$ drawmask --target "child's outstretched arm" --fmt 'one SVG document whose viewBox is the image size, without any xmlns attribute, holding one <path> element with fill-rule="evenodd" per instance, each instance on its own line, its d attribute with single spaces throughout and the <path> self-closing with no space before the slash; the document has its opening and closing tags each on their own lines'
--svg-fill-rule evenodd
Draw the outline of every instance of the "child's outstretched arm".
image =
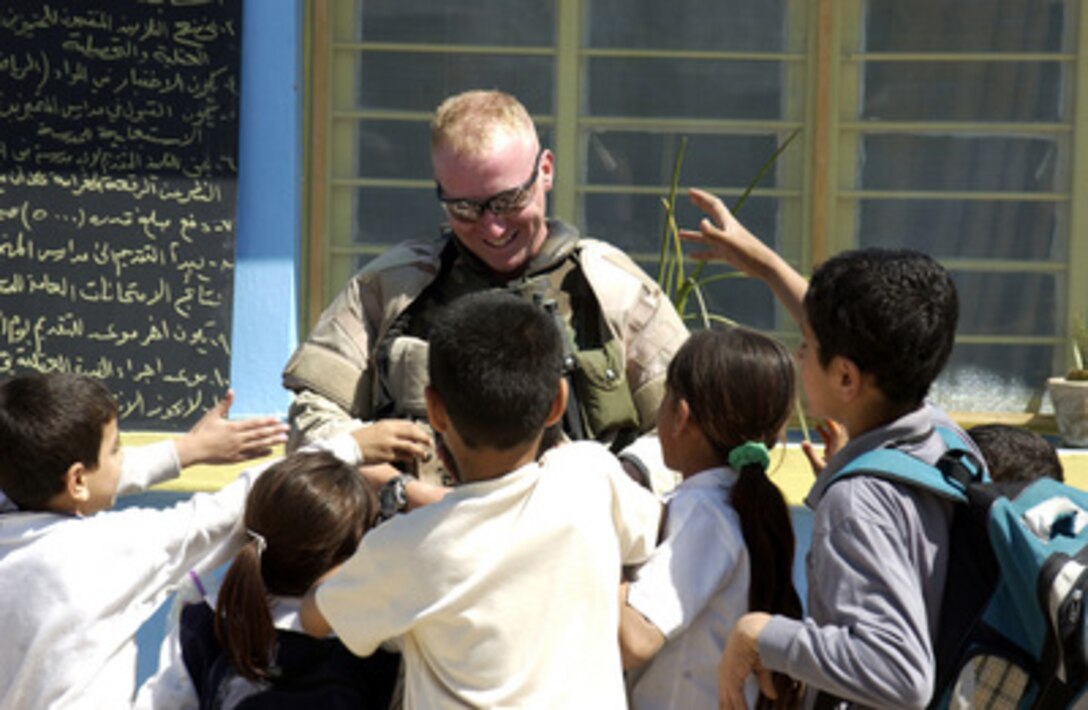
<svg viewBox="0 0 1088 710">
<path fill-rule="evenodd" d="M 288 426 L 274 417 L 257 417 L 234 421 L 227 418 L 235 395 L 232 390 L 228 390 L 225 396 L 200 419 L 188 433 L 174 440 L 181 468 L 196 464 L 216 464 L 237 463 L 272 454 L 273 447 L 286 442 Z"/>
<path fill-rule="evenodd" d="M 807 281 L 772 249 L 750 232 L 730 212 L 721 200 L 710 193 L 699 189 L 690 189 L 689 194 L 691 201 L 708 215 L 700 223 L 698 230 L 680 229 L 680 238 L 702 245 L 706 248 L 689 254 L 691 258 L 703 260 L 717 260 L 726 262 L 748 275 L 766 282 L 794 319 L 799 323 L 802 317 L 802 303 L 807 287 Z"/>
<path fill-rule="evenodd" d="M 620 586 L 619 596 L 620 604 L 620 623 L 619 636 L 622 664 L 625 670 L 637 668 L 647 663 L 659 652 L 666 640 L 665 635 L 650 621 L 637 610 L 627 603 L 628 584 L 624 583 Z"/>
</svg>

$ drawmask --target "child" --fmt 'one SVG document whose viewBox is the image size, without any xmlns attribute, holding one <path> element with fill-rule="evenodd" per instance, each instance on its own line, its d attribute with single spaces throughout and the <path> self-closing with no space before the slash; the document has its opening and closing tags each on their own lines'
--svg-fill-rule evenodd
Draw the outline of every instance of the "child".
<svg viewBox="0 0 1088 710">
<path fill-rule="evenodd" d="M 351 555 L 376 518 L 376 504 L 366 483 L 355 470 L 326 451 L 296 453 L 270 467 L 255 483 L 246 500 L 244 526 L 249 539 L 235 557 L 222 582 L 214 612 L 206 601 L 184 607 L 179 626 L 165 641 L 159 673 L 143 687 L 136 706 L 160 708 L 195 708 L 219 697 L 227 707 L 254 695 L 278 706 L 326 708 L 388 708 L 400 659 L 381 650 L 366 660 L 355 657 L 335 639 L 314 639 L 301 633 L 297 611 L 302 596 L 312 584 Z"/>
<path fill-rule="evenodd" d="M 791 355 L 781 343 L 749 329 L 732 328 L 723 331 L 705 330 L 693 334 L 668 366 L 665 397 L 658 414 L 657 427 L 666 465 L 680 472 L 684 480 L 668 498 L 664 539 L 630 584 L 621 586 L 621 647 L 626 668 L 642 667 L 631 675 L 631 708 L 711 708 L 718 700 L 716 668 L 730 627 L 745 611 L 754 610 L 800 617 L 802 605 L 791 580 L 794 542 L 788 508 L 778 488 L 767 478 L 768 452 L 782 433 L 794 403 L 794 365 Z M 781 706 L 795 702 L 798 692 L 784 676 L 778 687 Z M 758 691 L 753 680 L 746 692 L 753 703 Z"/>
<path fill-rule="evenodd" d="M 596 442 L 569 443 L 537 453 L 544 431 L 561 418 L 566 402 L 560 335 L 551 317 L 541 308 L 508 293 L 486 292 L 464 296 L 448 306 L 432 331 L 428 365 L 430 384 L 425 394 L 429 418 L 461 483 L 440 501 L 388 520 L 365 537 L 354 557 L 304 599 L 301 616 L 307 633 L 322 636 L 332 629 L 355 654 L 366 655 L 389 639 L 405 654 L 405 708 L 482 707 L 568 707 L 623 708 L 625 701 L 616 629 L 621 565 L 642 562 L 656 543 L 662 507 L 654 496 L 629 478 L 613 454 Z"/>
<path fill-rule="evenodd" d="M 0 707 L 27 708 L 63 707 L 106 708 L 128 707 L 135 687 L 136 633 L 186 572 L 203 558 L 222 549 L 238 519 L 252 473 L 214 495 L 199 495 L 171 510 L 128 509 L 108 512 L 119 492 L 135 491 L 179 474 L 181 467 L 200 462 L 240 460 L 263 454 L 286 439 L 286 426 L 269 417 L 230 423 L 226 418 L 232 398 L 230 393 L 183 437 L 123 453 L 119 445 L 117 406 L 106 387 L 91 378 L 67 374 L 15 376 L 0 384 L 0 487 L 17 509 L 0 513 L 0 625 L 4 641 L 0 657 Z"/>
<path fill-rule="evenodd" d="M 1049 476 L 1059 481 L 1064 481 L 1063 467 L 1055 449 L 1043 436 L 1024 428 L 999 424 L 988 424 L 974 426 L 967 432 L 982 452 L 993 482 L 1026 482 Z"/>
<path fill-rule="evenodd" d="M 928 256 L 908 251 L 861 250 L 837 255 L 816 270 L 804 299 L 803 343 L 800 354 L 802 377 L 810 412 L 842 423 L 850 440 L 828 463 L 807 498 L 815 508 L 809 561 L 809 618 L 804 623 L 758 613 L 743 616 L 730 636 L 723 665 L 723 692 L 735 699 L 742 677 L 756 664 L 790 674 L 815 690 L 865 705 L 924 707 L 933 693 L 935 665 L 933 646 L 946 571 L 952 504 L 927 491 L 873 476 L 853 476 L 827 488 L 826 482 L 836 470 L 863 452 L 891 446 L 933 465 L 946 448 L 934 425 L 956 429 L 967 447 L 970 441 L 942 412 L 925 404 L 925 395 L 951 353 L 957 316 L 956 292 L 948 273 Z"/>
<path fill-rule="evenodd" d="M 755 611 L 740 618 L 730 634 L 719 670 L 722 707 L 744 707 L 744 679 L 755 670 L 765 692 L 772 692 L 767 671 L 782 672 L 806 684 L 806 693 L 840 698 L 864 706 L 924 707 L 933 693 L 936 672 L 933 645 L 946 573 L 952 503 L 920 488 L 874 476 L 856 475 L 827 486 L 830 477 L 853 458 L 872 449 L 894 447 L 931 465 L 948 449 L 935 426 L 951 428 L 967 447 L 978 453 L 968 436 L 937 408 L 925 403 L 926 394 L 951 354 L 958 315 L 958 299 L 950 275 L 934 259 L 913 251 L 867 249 L 838 254 L 817 269 L 809 284 L 772 250 L 752 235 L 711 194 L 693 189 L 691 199 L 708 214 L 697 233 L 683 229 L 682 236 L 709 246 L 693 258 L 724 258 L 748 274 L 765 279 L 790 312 L 800 319 L 803 341 L 799 354 L 802 384 L 811 414 L 841 423 L 850 441 L 828 461 L 805 501 L 814 508 L 811 546 L 807 561 L 808 585 L 807 617 L 802 621 Z"/>
</svg>

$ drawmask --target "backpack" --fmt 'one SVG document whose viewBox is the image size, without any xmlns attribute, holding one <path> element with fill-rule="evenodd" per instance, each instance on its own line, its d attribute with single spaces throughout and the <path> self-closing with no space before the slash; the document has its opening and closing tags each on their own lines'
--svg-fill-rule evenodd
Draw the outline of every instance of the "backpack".
<svg viewBox="0 0 1088 710">
<path fill-rule="evenodd" d="M 921 487 L 956 502 L 950 534 L 950 555 L 938 634 L 935 643 L 937 669 L 932 708 L 1088 708 L 1088 624 L 1085 613 L 1088 590 L 1088 493 L 1050 478 L 1014 483 L 993 483 L 975 456 L 951 429 L 937 428 L 949 449 L 934 467 L 896 449 L 879 449 L 862 454 L 833 475 L 832 482 L 862 473 Z"/>
</svg>

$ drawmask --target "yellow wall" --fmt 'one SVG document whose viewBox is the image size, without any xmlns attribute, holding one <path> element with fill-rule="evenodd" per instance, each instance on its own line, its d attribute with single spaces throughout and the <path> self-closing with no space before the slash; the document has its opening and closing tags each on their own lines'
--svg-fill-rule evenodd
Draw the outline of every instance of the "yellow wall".
<svg viewBox="0 0 1088 710">
<path fill-rule="evenodd" d="M 784 450 L 778 449 L 772 453 L 772 465 L 771 478 L 784 491 L 790 505 L 800 505 L 813 480 L 811 470 L 799 446 L 791 445 Z M 251 463 L 223 466 L 195 466 L 185 470 L 180 478 L 157 486 L 155 490 L 187 492 L 217 489 L 234 478 L 245 468 L 255 464 Z M 1080 488 L 1088 491 L 1088 450 L 1061 449 L 1060 453 L 1067 481 Z M 164 435 L 157 433 L 127 433 L 122 436 L 124 445 L 139 445 L 161 440 Z M 274 456 L 283 455 L 280 449 Z"/>
</svg>

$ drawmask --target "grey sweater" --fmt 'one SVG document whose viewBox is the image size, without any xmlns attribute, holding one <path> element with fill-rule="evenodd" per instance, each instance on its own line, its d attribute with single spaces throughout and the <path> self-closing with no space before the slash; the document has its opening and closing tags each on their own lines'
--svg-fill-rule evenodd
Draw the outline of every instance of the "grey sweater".
<svg viewBox="0 0 1088 710">
<path fill-rule="evenodd" d="M 832 474 L 858 455 L 874 449 L 891 446 L 933 464 L 947 448 L 933 426 L 942 425 L 959 433 L 967 446 L 977 451 L 968 437 L 940 409 L 928 404 L 889 424 L 870 431 L 849 442 L 831 461 L 812 487 L 805 504 L 814 509 L 811 547 L 805 564 L 808 586 L 806 618 L 801 621 L 775 616 L 759 637 L 759 653 L 764 666 L 806 683 L 806 707 L 811 707 L 817 693 L 822 690 L 865 707 L 925 707 L 934 690 L 936 660 L 933 647 L 946 573 L 952 503 L 918 488 L 860 474 L 827 486 Z"/>
</svg>

